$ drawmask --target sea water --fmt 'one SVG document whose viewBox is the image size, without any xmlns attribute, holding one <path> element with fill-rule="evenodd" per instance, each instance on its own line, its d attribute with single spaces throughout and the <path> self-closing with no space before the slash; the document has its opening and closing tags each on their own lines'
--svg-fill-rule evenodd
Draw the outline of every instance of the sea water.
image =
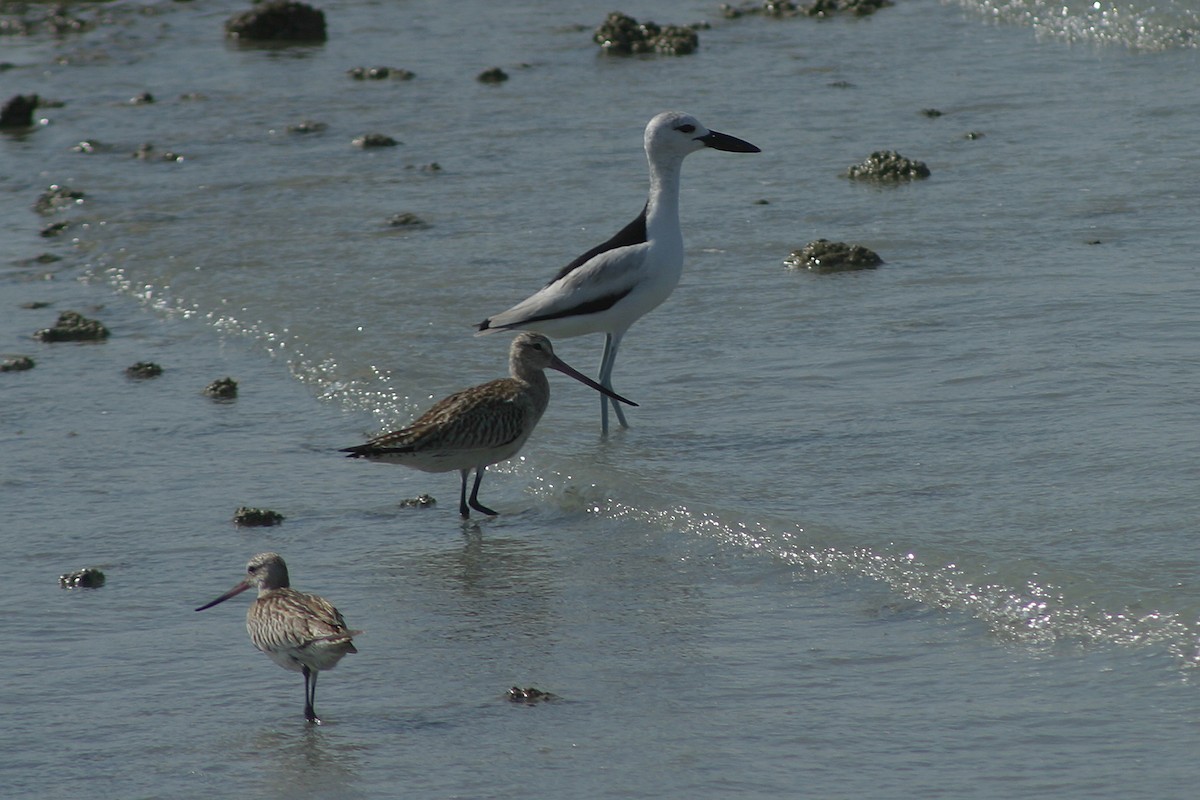
<svg viewBox="0 0 1200 800">
<path fill-rule="evenodd" d="M 327 44 L 252 48 L 224 40 L 221 26 L 242 4 L 115 3 L 69 7 L 96 26 L 79 33 L 0 38 L 2 96 L 36 93 L 47 101 L 35 130 L 0 135 L 0 353 L 34 356 L 34 370 L 0 374 L 0 542 L 6 555 L 0 792 L 4 797 L 442 797 L 1185 798 L 1195 793 L 1200 725 L 1196 527 L 1200 465 L 1196 242 L 1200 109 L 1194 4 L 936 3 L 916 0 L 861 18 L 723 18 L 715 3 L 675 2 L 619 10 L 666 25 L 709 21 L 692 56 L 605 58 L 589 38 L 611 8 L 585 3 L 326 3 Z M 456 478 L 346 460 L 335 451 L 410 420 L 439 396 L 505 373 L 508 336 L 472 337 L 474 323 L 513 304 L 638 213 L 647 187 L 640 131 L 654 113 L 676 107 L 763 148 L 761 154 L 696 153 L 683 166 L 682 215 L 688 260 L 677 292 L 626 336 L 613 382 L 634 401 L 629 428 L 600 437 L 596 396 L 554 375 L 551 407 L 518 459 L 489 469 L 480 494 L 501 516 L 459 520 Z M 285 556 L 296 587 L 328 596 L 362 634 L 357 653 L 320 678 L 318 729 L 302 721 L 301 679 L 255 653 L 243 632 L 243 598 L 196 615 L 193 609 L 239 581 L 248 556 L 270 548 Z M 879 270 L 826 275 L 787 270 L 783 258 L 818 237 L 864 245 L 883 256 Z M 876 149 L 927 162 L 930 178 L 897 186 L 864 185 L 841 176 Z M 113 335 L 101 344 L 41 344 L 30 336 L 68 308 L 105 322 Z M 31 208 L 50 184 L 84 192 L 82 204 L 44 217 Z M 555 342 L 564 360 L 591 372 L 602 344 L 596 336 Z M 234 527 L 238 506 L 270 507 L 286 517 L 277 528 Z M 87 565 L 107 573 L 100 590 L 60 589 L 57 575 Z M 412 80 L 354 80 L 346 71 L 376 65 L 413 71 Z M 530 706 L 505 700 L 510 685 L 551 691 L 558 699 Z M 226 375 L 240 382 L 235 402 L 212 402 L 203 386 Z M 161 363 L 162 377 L 136 382 L 122 372 L 138 360 Z M 351 140 L 375 132 L 395 138 L 395 148 L 356 148 Z M 399 501 L 428 492 L 434 508 L 402 509 Z M 475 80 L 493 66 L 510 76 L 497 86 Z M 424 224 L 390 226 L 404 212 Z"/>
</svg>

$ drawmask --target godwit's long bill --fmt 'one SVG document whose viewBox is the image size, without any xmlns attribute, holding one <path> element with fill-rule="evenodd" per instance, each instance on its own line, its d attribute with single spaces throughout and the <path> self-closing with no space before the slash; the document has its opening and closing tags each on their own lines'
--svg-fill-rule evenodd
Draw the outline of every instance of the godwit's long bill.
<svg viewBox="0 0 1200 800">
<path fill-rule="evenodd" d="M 318 671 L 332 669 L 346 654 L 358 652 L 351 639 L 362 631 L 349 630 L 341 614 L 325 598 L 291 589 L 286 564 L 277 553 L 267 552 L 253 556 L 246 567 L 246 578 L 223 595 L 196 609 L 201 612 L 251 588 L 257 588 L 258 596 L 248 609 L 246 627 L 253 645 L 285 669 L 303 673 L 305 680 L 305 719 L 312 723 L 320 724 L 314 709 Z"/>
<path fill-rule="evenodd" d="M 731 152 L 760 153 L 759 147 L 738 138 L 705 128 L 696 118 L 681 112 L 664 112 L 654 117 L 645 128 L 644 143 L 650 174 L 649 196 L 641 214 L 612 238 L 579 256 L 559 272 L 544 288 L 507 310 L 478 324 L 480 334 L 498 330 L 535 330 L 557 338 L 604 332 L 606 338 L 598 376 L 599 383 L 611 391 L 613 366 L 623 335 L 636 320 L 662 303 L 678 284 L 685 256 L 679 217 L 679 191 L 682 160 L 690 153 L 707 148 Z M 608 406 L 610 402 L 621 426 L 628 427 L 624 414 L 617 402 L 601 397 L 602 433 L 608 432 Z"/>
<path fill-rule="evenodd" d="M 403 465 L 427 472 L 460 471 L 460 515 L 469 518 L 471 508 L 490 516 L 498 514 L 478 501 L 478 491 L 486 467 L 513 457 L 524 445 L 546 409 L 549 401 L 549 384 L 544 371 L 552 368 L 590 386 L 616 402 L 637 405 L 587 377 L 565 363 L 554 354 L 550 340 L 541 334 L 525 332 L 514 338 L 509 355 L 510 377 L 494 380 L 453 394 L 439 401 L 408 427 L 376 437 L 363 445 L 342 449 L 350 457 Z M 468 475 L 474 468 L 475 477 L 469 500 L 467 496 Z"/>
</svg>

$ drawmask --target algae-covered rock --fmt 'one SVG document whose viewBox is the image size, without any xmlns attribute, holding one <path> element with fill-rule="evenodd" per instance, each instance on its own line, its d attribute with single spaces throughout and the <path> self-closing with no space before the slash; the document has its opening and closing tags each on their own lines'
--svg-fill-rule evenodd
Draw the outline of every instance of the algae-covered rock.
<svg viewBox="0 0 1200 800">
<path fill-rule="evenodd" d="M 510 78 L 505 71 L 499 67 L 494 67 L 480 73 L 477 77 L 478 82 L 489 84 L 498 84 L 506 81 Z"/>
<path fill-rule="evenodd" d="M 267 527 L 281 524 L 285 517 L 280 513 L 267 509 L 244 507 L 240 507 L 235 512 L 233 520 L 236 525 L 247 527 Z"/>
<path fill-rule="evenodd" d="M 793 252 L 783 261 L 790 269 L 806 269 L 814 272 L 825 273 L 877 268 L 883 261 L 874 251 L 862 246 L 830 241 L 825 239 L 820 239 L 809 243 L 799 250 Z"/>
<path fill-rule="evenodd" d="M 380 80 L 391 79 L 408 81 L 414 78 L 416 74 L 408 70 L 382 66 L 374 67 L 355 67 L 348 70 L 347 74 L 356 80 Z"/>
<path fill-rule="evenodd" d="M 357 147 L 365 149 L 369 148 L 392 147 L 399 145 L 400 143 L 392 137 L 383 134 L 375 133 L 371 133 L 356 137 L 352 140 L 352 144 Z"/>
<path fill-rule="evenodd" d="M 35 364 L 34 360 L 27 356 L 12 356 L 0 361 L 0 372 L 9 372 L 26 371 L 34 368 Z"/>
<path fill-rule="evenodd" d="M 428 227 L 426 222 L 416 214 L 411 212 L 400 212 L 389 217 L 387 221 L 388 226 L 394 228 L 406 228 L 415 229 Z"/>
<path fill-rule="evenodd" d="M 125 369 L 125 375 L 132 379 L 148 379 L 160 376 L 164 369 L 159 365 L 153 362 L 138 362 Z"/>
<path fill-rule="evenodd" d="M 813 3 L 803 6 L 802 10 L 805 15 L 813 17 L 826 17 L 838 14 L 848 14 L 856 16 L 864 16 L 872 14 L 882 8 L 893 5 L 892 0 L 817 0 Z"/>
<path fill-rule="evenodd" d="M 251 9 L 237 14 L 226 21 L 225 32 L 228 37 L 245 41 L 306 42 L 324 42 L 327 38 L 325 15 L 322 11 L 306 4 L 289 0 L 274 0 L 258 5 Z"/>
<path fill-rule="evenodd" d="M 59 580 L 62 588 L 99 588 L 105 584 L 106 576 L 99 568 L 89 567 L 60 575 Z"/>
<path fill-rule="evenodd" d="M 643 53 L 658 53 L 666 55 L 687 55 L 698 49 L 698 34 L 693 26 L 660 26 L 652 22 L 638 23 L 636 19 L 620 12 L 612 12 L 594 33 L 592 38 L 606 54 L 629 55 Z"/>
<path fill-rule="evenodd" d="M 398 505 L 403 508 L 428 508 L 436 506 L 436 500 L 430 494 L 422 494 L 416 497 L 404 499 Z"/>
<path fill-rule="evenodd" d="M 221 400 L 231 400 L 236 398 L 238 393 L 238 386 L 237 381 L 229 377 L 216 380 L 209 384 L 203 391 L 204 394 L 214 399 Z"/>
<path fill-rule="evenodd" d="M 558 699 L 557 695 L 533 687 L 521 688 L 517 686 L 513 686 L 506 693 L 507 699 L 511 702 L 530 705 L 542 702 L 552 701 Z"/>
<path fill-rule="evenodd" d="M 53 327 L 36 331 L 33 335 L 35 339 L 45 342 L 84 341 L 98 341 L 106 339 L 109 335 L 108 329 L 98 321 L 87 318 L 75 311 L 66 311 L 61 313 Z"/>
<path fill-rule="evenodd" d="M 760 2 L 749 2 L 739 5 L 721 4 L 720 9 L 723 16 L 730 19 L 753 15 L 777 18 L 800 16 L 823 18 L 839 14 L 847 14 L 855 16 L 866 16 L 882 8 L 893 5 L 892 0 L 819 0 L 806 4 L 775 0 L 764 0 Z"/>
<path fill-rule="evenodd" d="M 54 183 L 35 200 L 34 209 L 37 213 L 45 215 L 66 209 L 82 203 L 86 195 L 81 191 L 69 189 Z"/>
<path fill-rule="evenodd" d="M 286 130 L 290 133 L 305 134 L 324 132 L 328 126 L 322 122 L 310 120 L 305 120 L 288 126 Z"/>
<path fill-rule="evenodd" d="M 38 106 L 39 98 L 37 94 L 29 95 L 13 95 L 0 109 L 0 129 L 16 129 L 32 127 L 34 123 L 33 113 Z"/>
<path fill-rule="evenodd" d="M 852 179 L 885 182 L 895 182 L 927 178 L 932 174 L 924 162 L 911 160 L 894 151 L 875 151 L 862 163 L 850 167 L 844 176 Z"/>
</svg>

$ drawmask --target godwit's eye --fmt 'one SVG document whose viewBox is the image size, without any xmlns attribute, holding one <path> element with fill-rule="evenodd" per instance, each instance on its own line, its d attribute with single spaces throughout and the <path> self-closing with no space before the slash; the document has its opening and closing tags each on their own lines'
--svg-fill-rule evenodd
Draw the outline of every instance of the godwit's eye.
<svg viewBox="0 0 1200 800">
<path fill-rule="evenodd" d="M 248 572 L 253 573 L 254 573 L 259 569 L 258 565 L 252 565 L 248 567 Z"/>
<path fill-rule="evenodd" d="M 695 131 L 695 126 L 690 124 L 683 124 L 676 129 L 684 133 L 689 134 Z"/>
</svg>

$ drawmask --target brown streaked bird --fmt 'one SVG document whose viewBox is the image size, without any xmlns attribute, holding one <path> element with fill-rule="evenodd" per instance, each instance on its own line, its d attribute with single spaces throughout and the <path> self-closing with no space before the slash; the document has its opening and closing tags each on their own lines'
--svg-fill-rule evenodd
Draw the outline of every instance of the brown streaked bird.
<svg viewBox="0 0 1200 800">
<path fill-rule="evenodd" d="M 523 332 L 514 339 L 509 352 L 510 377 L 492 381 L 460 391 L 439 401 L 408 427 L 379 436 L 361 445 L 340 450 L 350 457 L 403 465 L 427 472 L 460 471 L 460 515 L 469 518 L 471 508 L 491 516 L 498 514 L 478 501 L 478 491 L 486 467 L 513 457 L 523 446 L 548 406 L 550 388 L 544 370 L 553 369 L 568 375 L 617 401 L 633 406 L 637 405 L 578 372 L 555 355 L 550 340 L 539 333 Z M 468 499 L 467 479 L 472 468 L 476 476 Z"/>
<path fill-rule="evenodd" d="M 341 613 L 323 597 L 290 589 L 288 570 L 281 556 L 273 551 L 254 555 L 247 564 L 245 579 L 224 594 L 195 610 L 205 610 L 253 587 L 258 589 L 258 596 L 248 609 L 246 628 L 255 647 L 285 669 L 303 673 L 305 680 L 305 719 L 311 723 L 322 724 L 314 710 L 318 671 L 332 669 L 346 654 L 358 652 L 351 639 L 362 631 L 349 630 Z"/>
</svg>

